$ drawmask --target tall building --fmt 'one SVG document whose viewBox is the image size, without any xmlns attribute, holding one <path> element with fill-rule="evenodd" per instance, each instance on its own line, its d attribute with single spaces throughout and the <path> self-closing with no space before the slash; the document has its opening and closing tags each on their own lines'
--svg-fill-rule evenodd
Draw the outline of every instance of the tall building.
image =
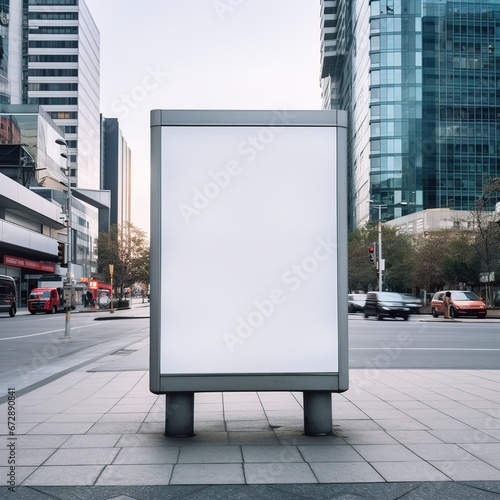
<svg viewBox="0 0 500 500">
<path fill-rule="evenodd" d="M 349 114 L 349 219 L 351 229 L 379 215 L 377 211 L 371 212 L 370 203 L 384 206 L 383 218 L 390 219 L 425 209 L 448 208 L 455 210 L 472 210 L 483 191 L 482 187 L 491 177 L 500 177 L 500 2 L 496 0 L 375 0 L 368 2 L 353 2 L 346 0 L 321 0 L 321 82 L 324 107 L 346 109 Z M 497 200 L 491 199 L 487 209 L 493 210 Z"/>
<path fill-rule="evenodd" d="M 28 34 L 23 48 L 22 71 L 24 76 L 22 87 L 22 99 L 24 103 L 42 105 L 54 121 L 65 132 L 65 139 L 68 145 L 69 163 L 73 185 L 80 188 L 99 189 L 100 183 L 100 151 L 99 147 L 100 137 L 100 76 L 99 32 L 84 0 L 32 0 L 21 2 L 12 2 L 11 11 L 16 3 L 16 9 L 25 9 L 28 25 L 24 27 Z"/>
<path fill-rule="evenodd" d="M 114 118 L 105 118 L 103 117 L 101 121 L 102 125 L 101 156 L 101 164 L 102 168 L 101 175 L 101 189 L 110 191 L 111 195 L 110 218 L 110 223 L 120 225 L 131 222 L 131 152 L 123 135 L 120 129 L 118 119 Z"/>
<path fill-rule="evenodd" d="M 17 278 L 25 297 L 40 271 L 63 275 L 67 272 L 58 263 L 60 244 L 66 244 L 74 281 L 90 276 L 96 269 L 95 241 L 100 231 L 109 231 L 110 192 L 100 190 L 99 33 L 84 0 L 0 0 L 0 147 L 5 152 L 0 162 L 1 182 L 8 178 L 19 186 L 15 189 L 4 189 L 0 201 L 0 262 L 4 265 L 3 272 Z M 71 222 L 63 227 L 64 213 L 71 214 Z M 41 214 L 33 215 L 38 199 Z M 30 202 L 29 210 L 21 209 L 25 200 Z M 70 211 L 67 207 L 68 199 L 72 199 Z M 69 197 L 68 183 L 73 189 Z M 54 218 L 54 206 L 58 215 Z"/>
</svg>

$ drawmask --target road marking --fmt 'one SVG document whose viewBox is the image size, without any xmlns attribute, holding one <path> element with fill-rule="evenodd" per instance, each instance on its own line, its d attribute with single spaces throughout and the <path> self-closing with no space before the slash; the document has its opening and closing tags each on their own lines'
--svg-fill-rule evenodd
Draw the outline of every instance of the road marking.
<svg viewBox="0 0 500 500">
<path fill-rule="evenodd" d="M 398 347 L 398 350 L 402 351 L 411 350 L 415 350 L 420 351 L 418 350 L 429 351 L 500 351 L 500 349 L 494 348 L 404 348 Z M 350 347 L 349 350 L 382 350 L 386 349 L 385 347 L 371 348 L 358 348 Z"/>
<path fill-rule="evenodd" d="M 44 332 L 14 337 L 0 338 L 0 341 L 25 338 L 37 336 L 50 334 L 53 333 L 62 332 L 66 330 L 63 328 L 61 329 L 60 329 Z M 89 325 L 74 327 L 72 327 L 71 330 L 81 329 L 91 327 L 96 325 L 91 324 L 93 325 Z"/>
</svg>

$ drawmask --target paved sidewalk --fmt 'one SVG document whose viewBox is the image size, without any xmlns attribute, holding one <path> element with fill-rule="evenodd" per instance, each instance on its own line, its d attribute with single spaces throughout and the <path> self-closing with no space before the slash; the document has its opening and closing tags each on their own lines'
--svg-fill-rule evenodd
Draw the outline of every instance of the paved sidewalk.
<svg viewBox="0 0 500 500">
<path fill-rule="evenodd" d="M 487 499 L 500 497 L 500 371 L 476 370 L 350 370 L 350 391 L 333 395 L 334 436 L 312 437 L 303 435 L 302 393 L 208 393 L 195 395 L 195 436 L 190 438 L 168 438 L 164 436 L 165 396 L 150 394 L 148 387 L 148 347 L 146 339 L 111 355 L 106 356 L 29 393 L 15 397 L 15 472 L 16 498 L 48 498 L 199 498 L 378 498 L 382 499 L 453 498 Z M 13 498 L 6 482 L 12 437 L 8 437 L 7 404 L 0 406 L 3 424 L 0 433 L 4 442 L 0 448 L 1 498 Z"/>
</svg>

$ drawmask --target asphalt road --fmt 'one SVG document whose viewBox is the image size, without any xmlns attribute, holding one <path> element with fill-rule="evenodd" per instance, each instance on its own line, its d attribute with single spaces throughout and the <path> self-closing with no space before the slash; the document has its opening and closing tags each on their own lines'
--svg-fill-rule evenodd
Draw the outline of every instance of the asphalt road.
<svg viewBox="0 0 500 500">
<path fill-rule="evenodd" d="M 1 393 L 3 393 L 6 384 L 15 382 L 17 388 L 26 387 L 64 371 L 70 371 L 76 367 L 99 357 L 124 348 L 133 343 L 148 337 L 149 331 L 149 308 L 135 308 L 128 313 L 133 319 L 121 321 L 108 320 L 104 321 L 98 319 L 111 319 L 110 312 L 80 312 L 71 314 L 71 338 L 65 338 L 65 313 L 33 315 L 22 313 L 13 318 L 4 315 L 0 316 L 0 375 Z M 112 316 L 117 319 L 121 312 Z"/>
<path fill-rule="evenodd" d="M 124 349 L 136 341 L 147 339 L 149 334 L 149 307 L 137 307 L 128 312 L 135 319 L 122 321 L 96 321 L 96 319 L 110 318 L 109 312 L 76 313 L 71 316 L 71 339 L 64 339 L 65 313 L 53 315 L 38 315 L 20 314 L 14 318 L 0 316 L 0 383 L 2 391 L 15 379 L 16 388 L 29 387 L 68 372 L 97 358 Z M 500 365 L 500 321 L 467 319 L 450 321 L 434 320 L 429 316 L 414 316 L 409 321 L 365 319 L 361 314 L 349 314 L 349 329 L 350 367 L 370 369 L 498 369 Z"/>
<path fill-rule="evenodd" d="M 446 320 L 442 318 L 434 320 L 429 316 L 414 316 L 408 321 L 386 319 L 380 322 L 375 318 L 364 319 L 361 314 L 349 314 L 349 347 L 351 368 L 414 369 L 500 369 L 500 320 L 491 321 L 472 319 Z"/>
</svg>

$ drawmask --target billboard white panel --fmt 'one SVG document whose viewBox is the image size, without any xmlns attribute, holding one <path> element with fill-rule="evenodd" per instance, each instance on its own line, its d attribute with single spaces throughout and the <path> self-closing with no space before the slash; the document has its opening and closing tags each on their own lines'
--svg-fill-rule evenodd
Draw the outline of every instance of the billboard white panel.
<svg viewBox="0 0 500 500">
<path fill-rule="evenodd" d="M 338 263 L 346 260 L 345 241 L 339 242 L 339 212 L 337 159 L 345 157 L 345 143 L 339 148 L 339 129 L 317 112 L 301 115 L 291 124 L 280 123 L 272 112 L 261 112 L 257 119 L 249 112 L 213 112 L 195 111 L 185 119 L 183 112 L 173 111 L 175 117 L 153 131 L 152 220 L 152 372 L 152 390 L 162 392 L 158 378 L 177 381 L 172 386 L 196 391 L 196 383 L 212 391 L 219 387 L 205 383 L 207 379 L 224 380 L 221 388 L 237 388 L 247 375 L 270 377 L 258 380 L 257 387 L 281 388 L 286 377 L 313 374 L 323 376 L 321 388 L 346 386 L 347 378 L 342 384 L 325 382 L 324 377 L 347 370 L 347 330 L 347 305 L 342 294 L 347 272 Z M 302 386 L 301 379 L 293 378 L 292 385 Z M 320 115 L 319 125 L 309 119 Z M 223 377 L 234 375 L 233 384 Z M 156 116 L 169 116 L 166 110 Z M 304 385 L 314 389 L 314 382 Z"/>
</svg>

